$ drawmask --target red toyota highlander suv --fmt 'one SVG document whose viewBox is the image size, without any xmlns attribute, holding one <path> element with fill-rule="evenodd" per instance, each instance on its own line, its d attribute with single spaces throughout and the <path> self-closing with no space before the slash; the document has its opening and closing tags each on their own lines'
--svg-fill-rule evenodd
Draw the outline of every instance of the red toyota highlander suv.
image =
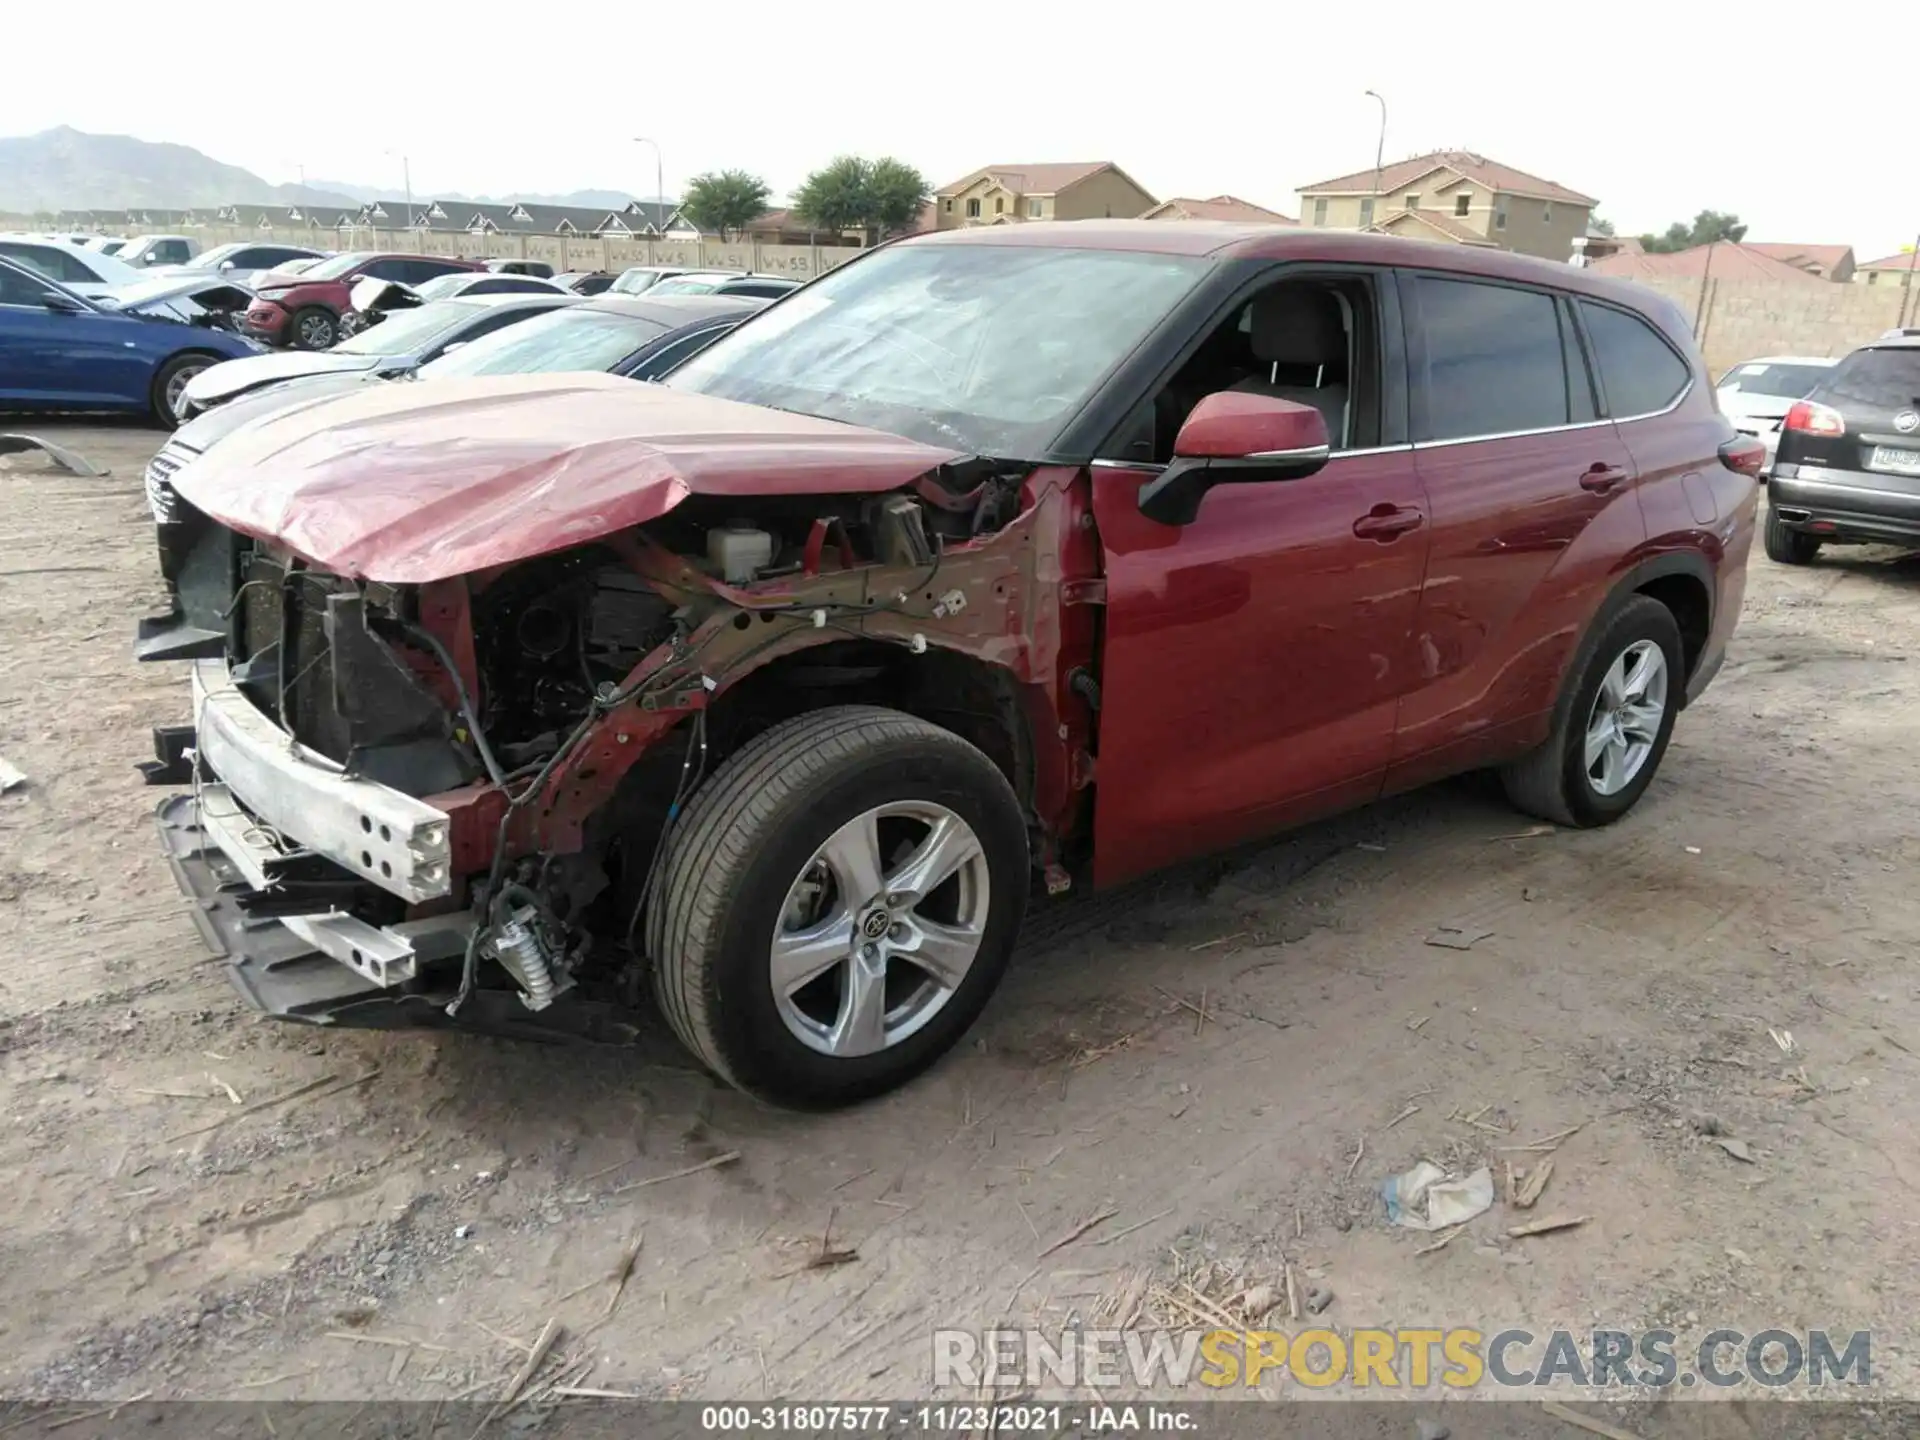
<svg viewBox="0 0 1920 1440">
<path fill-rule="evenodd" d="M 329 349 L 341 336 L 340 320 L 350 307 L 349 294 L 360 279 L 371 277 L 415 286 L 442 274 L 482 269 L 482 262 L 416 255 L 351 252 L 330 257 L 295 275 L 262 275 L 254 303 L 243 318 L 245 331 L 268 344 L 312 350 Z"/>
<path fill-rule="evenodd" d="M 1030 891 L 1110 884 L 1456 772 L 1497 768 L 1518 807 L 1567 827 L 1622 818 L 1653 781 L 1679 713 L 1715 676 L 1739 614 L 1764 449 L 1722 417 L 1684 317 L 1662 297 L 1585 271 L 1494 251 L 1290 228 L 1094 221 L 938 232 L 876 249 L 782 299 L 654 385 L 576 373 L 388 386 L 261 420 L 177 473 L 181 510 L 164 543 L 178 608 L 143 623 L 143 656 L 192 661 L 195 724 L 158 730 L 153 778 L 194 787 L 160 807 L 163 840 L 204 933 L 256 1007 L 309 1024 L 452 1024 L 509 1033 L 626 1035 L 643 991 L 714 1074 L 783 1104 L 830 1106 L 888 1089 L 936 1060 L 979 1015 L 1009 959 Z"/>
</svg>

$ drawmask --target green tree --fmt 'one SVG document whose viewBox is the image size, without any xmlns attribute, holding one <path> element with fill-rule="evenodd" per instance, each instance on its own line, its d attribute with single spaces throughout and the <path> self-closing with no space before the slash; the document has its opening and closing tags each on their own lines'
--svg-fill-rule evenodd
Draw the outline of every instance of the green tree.
<svg viewBox="0 0 1920 1440">
<path fill-rule="evenodd" d="M 1595 215 L 1590 217 L 1588 228 L 1590 234 L 1607 237 L 1613 237 L 1616 233 L 1614 223 L 1602 217 Z"/>
<path fill-rule="evenodd" d="M 747 225 L 766 212 L 770 189 L 764 180 L 744 170 L 730 169 L 697 175 L 686 184 L 680 210 L 700 231 L 719 235 L 724 239 L 734 238 Z"/>
<path fill-rule="evenodd" d="M 1671 253 L 1721 241 L 1739 242 L 1748 230 L 1735 213 L 1701 210 L 1690 224 L 1675 222 L 1661 235 L 1644 234 L 1641 238 L 1643 249 L 1651 253 Z"/>
<path fill-rule="evenodd" d="M 792 210 L 807 224 L 829 232 L 861 231 L 867 244 L 911 226 L 930 197 L 930 187 L 917 169 L 889 156 L 873 162 L 858 156 L 839 156 L 807 177 L 793 197 Z"/>
<path fill-rule="evenodd" d="M 858 156 L 840 156 L 809 175 L 792 197 L 792 210 L 802 221 L 820 230 L 836 233 L 865 227 L 871 164 Z"/>
<path fill-rule="evenodd" d="M 892 157 L 884 157 L 872 164 L 869 176 L 869 213 L 867 221 L 870 231 L 882 236 L 896 234 L 914 228 L 931 197 L 931 189 L 925 177 L 914 167 Z"/>
</svg>

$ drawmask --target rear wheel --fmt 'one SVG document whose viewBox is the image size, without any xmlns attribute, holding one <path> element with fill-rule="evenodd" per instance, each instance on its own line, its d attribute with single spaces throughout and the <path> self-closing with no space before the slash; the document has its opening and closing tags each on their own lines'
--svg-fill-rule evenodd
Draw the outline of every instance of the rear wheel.
<svg viewBox="0 0 1920 1440">
<path fill-rule="evenodd" d="M 1029 882 L 1025 825 L 1011 787 L 989 757 L 955 735 L 911 716 L 873 707 L 835 707 L 783 723 L 743 747 L 698 791 L 668 840 L 648 929 L 656 999 L 679 1038 L 716 1075 L 770 1102 L 811 1109 L 850 1103 L 894 1088 L 930 1065 L 962 1035 L 981 1011 L 1008 963 Z"/>
<path fill-rule="evenodd" d="M 1635 595 L 1618 608 L 1587 641 L 1576 660 L 1574 688 L 1564 702 L 1547 744 L 1501 771 L 1508 797 L 1518 808 L 1564 826 L 1587 827 L 1608 824 L 1628 813 L 1650 784 L 1667 747 L 1685 686 L 1684 658 L 1677 624 L 1668 608 L 1648 596 Z"/>
<path fill-rule="evenodd" d="M 335 316 L 323 307 L 311 306 L 295 312 L 288 327 L 294 348 L 308 350 L 323 350 L 331 348 L 339 337 L 339 325 Z"/>
<path fill-rule="evenodd" d="M 153 383 L 150 405 L 155 422 L 166 429 L 176 428 L 186 417 L 182 412 L 186 387 L 193 378 L 217 362 L 216 358 L 202 353 L 174 356 L 160 368 Z"/>
<path fill-rule="evenodd" d="M 1817 555 L 1822 543 L 1819 538 L 1790 528 L 1770 506 L 1764 530 L 1764 547 L 1769 558 L 1777 563 L 1792 565 L 1805 565 L 1811 563 Z"/>
</svg>

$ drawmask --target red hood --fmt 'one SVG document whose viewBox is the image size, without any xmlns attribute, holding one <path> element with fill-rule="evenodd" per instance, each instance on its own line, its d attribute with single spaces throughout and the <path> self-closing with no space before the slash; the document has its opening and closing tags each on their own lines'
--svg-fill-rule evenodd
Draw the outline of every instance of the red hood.
<svg viewBox="0 0 1920 1440">
<path fill-rule="evenodd" d="M 960 454 L 867 429 L 594 373 L 389 383 L 318 405 L 269 416 L 233 434 L 176 474 L 176 489 L 200 511 L 245 534 L 276 541 L 328 572 L 391 583 L 425 583 L 580 545 L 659 517 L 691 494 L 730 496 L 868 493 L 898 488 Z"/>
</svg>

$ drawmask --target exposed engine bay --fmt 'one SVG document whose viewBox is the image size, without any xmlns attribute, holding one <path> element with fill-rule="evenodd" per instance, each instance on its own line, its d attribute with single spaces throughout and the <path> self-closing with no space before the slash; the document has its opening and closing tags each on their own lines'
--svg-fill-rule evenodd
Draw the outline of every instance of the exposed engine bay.
<svg viewBox="0 0 1920 1440">
<path fill-rule="evenodd" d="M 174 613 L 142 623 L 141 656 L 223 663 L 232 688 L 304 753 L 423 806 L 402 892 L 377 851 L 352 835 L 300 835 L 212 784 L 260 852 L 247 864 L 268 884 L 221 889 L 235 911 L 233 931 L 276 915 L 295 936 L 379 988 L 313 1000 L 273 988 L 283 973 L 264 966 L 249 992 L 262 1008 L 294 1018 L 363 1023 L 457 1023 L 486 1029 L 581 1031 L 580 1009 L 554 1003 L 563 996 L 621 1006 L 637 1001 L 646 967 L 644 920 L 657 856 L 687 797 L 736 747 L 784 719 L 824 704 L 879 703 L 923 714 L 979 745 L 1034 802 L 1035 851 L 1064 886 L 1061 843 L 1090 774 L 1092 707 L 1069 672 L 1058 613 L 1067 581 L 1062 558 L 1089 541 L 1066 474 L 966 460 L 878 496 L 725 498 L 697 495 L 640 529 L 485 573 L 415 586 L 343 579 L 216 524 L 190 507 L 162 532 L 163 568 L 176 595 Z M 207 714 L 194 726 L 158 732 L 149 780 L 209 787 Z M 418 1011 L 408 1022 L 364 1018 L 372 1004 Z M 384 840 L 389 830 L 362 812 L 357 823 Z M 180 841 L 175 869 L 193 863 Z"/>
</svg>

